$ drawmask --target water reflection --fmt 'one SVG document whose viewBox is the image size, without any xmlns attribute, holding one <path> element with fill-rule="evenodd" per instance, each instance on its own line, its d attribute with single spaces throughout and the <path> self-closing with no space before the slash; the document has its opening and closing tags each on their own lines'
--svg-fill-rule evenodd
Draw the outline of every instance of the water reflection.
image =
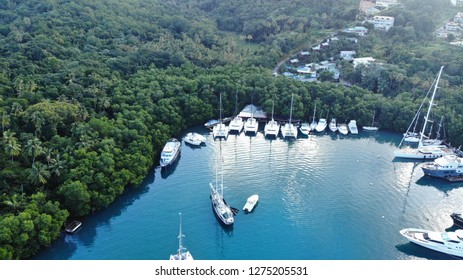
<svg viewBox="0 0 463 280">
<path fill-rule="evenodd" d="M 407 242 L 402 244 L 396 245 L 396 248 L 403 253 L 410 256 L 413 256 L 420 259 L 441 260 L 455 260 L 460 258 L 456 257 L 446 254 L 435 251 L 418 245 L 411 242 Z"/>
</svg>

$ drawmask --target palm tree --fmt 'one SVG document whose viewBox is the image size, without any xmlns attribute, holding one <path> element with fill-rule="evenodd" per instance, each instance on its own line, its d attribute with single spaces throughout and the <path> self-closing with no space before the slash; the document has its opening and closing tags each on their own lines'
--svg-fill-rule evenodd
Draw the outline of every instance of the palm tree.
<svg viewBox="0 0 463 280">
<path fill-rule="evenodd" d="M 36 155 L 37 156 L 38 156 L 44 153 L 44 150 L 42 146 L 41 147 L 42 142 L 36 137 L 35 137 L 32 139 L 28 140 L 26 145 L 25 148 L 26 153 L 31 156 L 33 157 L 32 166 L 35 162 Z"/>
<path fill-rule="evenodd" d="M 45 124 L 45 120 L 41 114 L 37 111 L 31 114 L 30 119 L 33 123 L 35 127 L 35 135 L 41 134 L 41 130 L 43 125 Z"/>
<path fill-rule="evenodd" d="M 10 118 L 8 114 L 4 111 L 3 110 L 1 122 L 2 126 L 2 133 L 6 132 L 5 131 L 5 127 L 7 127 L 10 123 Z"/>
<path fill-rule="evenodd" d="M 67 162 L 66 161 L 61 159 L 60 156 L 60 154 L 56 154 L 55 158 L 52 159 L 50 167 L 49 167 L 51 174 L 54 174 L 59 177 L 61 174 L 61 172 L 64 168 Z"/>
<path fill-rule="evenodd" d="M 46 184 L 49 177 L 50 177 L 50 173 L 47 168 L 47 166 L 39 162 L 33 164 L 30 170 L 30 174 L 29 174 L 28 178 L 33 185 L 44 184 Z"/>
<path fill-rule="evenodd" d="M 3 133 L 4 148 L 5 152 L 11 156 L 11 157 L 12 162 L 14 160 L 14 156 L 18 156 L 19 155 L 21 150 L 21 146 L 18 140 L 15 136 L 15 133 L 10 131 L 11 130 L 8 130 Z"/>
<path fill-rule="evenodd" d="M 24 209 L 27 204 L 25 200 L 24 202 L 24 194 L 22 194 L 19 196 L 16 194 L 14 194 L 2 202 L 5 205 L 13 211 L 11 212 L 18 212 L 23 209 Z"/>
</svg>

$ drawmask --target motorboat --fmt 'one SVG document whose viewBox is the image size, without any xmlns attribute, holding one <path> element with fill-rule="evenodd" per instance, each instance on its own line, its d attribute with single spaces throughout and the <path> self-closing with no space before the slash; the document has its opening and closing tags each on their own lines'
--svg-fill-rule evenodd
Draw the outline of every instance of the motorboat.
<svg viewBox="0 0 463 280">
<path fill-rule="evenodd" d="M 454 223 L 454 225 L 458 226 L 459 227 L 463 228 L 463 217 L 461 213 L 452 213 L 450 216 L 452 219 Z"/>
<path fill-rule="evenodd" d="M 303 122 L 303 124 L 302 122 L 299 128 L 300 132 L 305 136 L 307 136 L 309 133 L 311 129 L 310 130 L 310 126 L 307 122 Z"/>
<path fill-rule="evenodd" d="M 322 132 L 326 129 L 327 125 L 327 120 L 324 118 L 320 118 L 317 125 L 316 124 L 315 130 L 318 132 Z"/>
<path fill-rule="evenodd" d="M 179 154 L 180 154 L 181 148 L 181 144 L 177 139 L 173 138 L 172 137 L 165 145 L 161 153 L 160 161 L 160 165 L 161 167 L 165 167 L 171 165 L 177 159 Z"/>
<path fill-rule="evenodd" d="M 290 115 L 289 122 L 287 123 L 282 127 L 281 128 L 281 133 L 283 138 L 297 138 L 298 133 L 298 129 L 297 128 L 292 122 L 292 118 L 293 100 L 293 94 L 291 100 Z"/>
<path fill-rule="evenodd" d="M 219 104 L 220 104 L 219 108 L 220 114 L 219 123 L 214 126 L 213 128 L 213 132 L 212 132 L 214 139 L 218 137 L 225 138 L 227 138 L 228 137 L 229 129 L 222 120 L 222 95 L 220 92 L 220 99 Z"/>
<path fill-rule="evenodd" d="M 252 212 L 254 208 L 257 204 L 259 199 L 259 196 L 256 194 L 251 196 L 247 199 L 246 203 L 243 208 L 243 211 L 247 213 Z"/>
<path fill-rule="evenodd" d="M 191 132 L 187 133 L 184 139 L 185 143 L 187 143 L 194 146 L 199 146 L 203 143 L 205 143 L 206 139 L 203 135 L 194 132 Z"/>
<path fill-rule="evenodd" d="M 212 119 L 210 120 L 203 125 L 207 128 L 211 128 L 218 124 L 221 121 L 214 119 Z"/>
<path fill-rule="evenodd" d="M 222 161 L 217 158 L 216 161 L 216 169 L 215 184 L 210 183 L 211 196 L 210 194 L 211 199 L 212 207 L 216 216 L 223 225 L 228 226 L 233 225 L 234 221 L 234 214 L 231 208 L 225 200 L 223 196 L 223 166 Z M 219 181 L 218 167 L 220 161 L 221 170 L 220 179 Z M 220 150 L 218 157 L 222 158 L 221 145 L 220 141 L 220 146 L 219 150 Z"/>
<path fill-rule="evenodd" d="M 264 137 L 271 136 L 277 137 L 280 130 L 280 126 L 278 122 L 274 120 L 274 100 L 272 103 L 272 116 L 271 120 L 267 122 L 264 128 Z"/>
<path fill-rule="evenodd" d="M 358 134 L 358 130 L 357 125 L 355 120 L 351 120 L 350 122 L 349 120 L 348 126 L 349 132 L 352 134 Z"/>
<path fill-rule="evenodd" d="M 76 232 L 77 230 L 81 228 L 82 224 L 82 222 L 75 220 L 70 223 L 66 225 L 65 226 L 64 228 L 66 233 L 72 234 Z"/>
<path fill-rule="evenodd" d="M 332 118 L 329 124 L 329 128 L 332 132 L 336 132 L 338 130 L 336 122 L 336 119 L 334 118 Z"/>
<path fill-rule="evenodd" d="M 178 240 L 179 238 L 179 247 L 176 254 L 174 254 L 170 255 L 170 260 L 194 260 L 193 257 L 189 251 L 184 247 L 183 246 L 182 241 L 183 237 L 185 237 L 182 233 L 182 226 L 181 213 L 179 213 L 180 220 L 179 233 Z"/>
<path fill-rule="evenodd" d="M 452 180 L 450 177 L 461 178 L 463 177 L 463 158 L 459 157 L 456 155 L 446 155 L 436 159 L 432 162 L 425 163 L 421 165 L 421 167 L 425 175 L 429 176 L 434 177 L 442 178 Z"/>
<path fill-rule="evenodd" d="M 337 128 L 340 133 L 344 135 L 347 135 L 348 133 L 348 129 L 347 124 L 343 123 L 339 124 L 338 124 Z"/>
<path fill-rule="evenodd" d="M 410 228 L 400 230 L 400 234 L 406 238 L 411 242 L 416 244 L 427 248 L 433 250 L 454 256 L 463 257 L 463 230 L 459 229 L 453 232 L 452 231 L 446 232 L 441 232 L 421 229 Z"/>
<path fill-rule="evenodd" d="M 243 129 L 244 124 L 243 119 L 239 116 L 235 116 L 230 122 L 228 128 L 229 128 L 229 132 L 234 131 L 235 131 L 238 133 L 240 133 Z"/>
</svg>

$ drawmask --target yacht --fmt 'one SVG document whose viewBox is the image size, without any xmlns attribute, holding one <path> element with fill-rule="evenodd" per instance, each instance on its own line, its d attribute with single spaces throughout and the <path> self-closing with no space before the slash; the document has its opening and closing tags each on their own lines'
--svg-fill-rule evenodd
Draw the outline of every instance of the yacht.
<svg viewBox="0 0 463 280">
<path fill-rule="evenodd" d="M 322 132 L 326 129 L 327 125 L 327 120 L 324 118 L 320 118 L 318 122 L 318 123 L 315 128 L 317 132 Z"/>
<path fill-rule="evenodd" d="M 216 173 L 215 184 L 210 183 L 211 195 L 211 201 L 213 210 L 217 217 L 225 226 L 229 226 L 233 225 L 234 221 L 234 214 L 230 206 L 228 205 L 223 196 L 223 167 L 222 160 L 220 160 L 221 172 L 220 183 L 218 177 L 218 165 L 219 159 L 216 159 Z M 220 141 L 220 151 L 219 155 L 222 159 L 221 145 Z"/>
<path fill-rule="evenodd" d="M 280 126 L 277 121 L 274 120 L 274 102 L 273 100 L 272 107 L 272 116 L 271 120 L 267 123 L 266 124 L 264 128 L 264 136 L 268 136 L 269 135 L 277 137 L 280 130 Z"/>
<path fill-rule="evenodd" d="M 310 126 L 307 122 L 303 122 L 303 124 L 302 122 L 299 128 L 300 132 L 305 136 L 307 136 L 309 133 L 311 129 L 310 130 Z"/>
<path fill-rule="evenodd" d="M 338 124 L 337 128 L 340 133 L 344 135 L 347 135 L 348 133 L 348 129 L 347 124 L 343 123 L 339 124 Z"/>
<path fill-rule="evenodd" d="M 422 129 L 419 135 L 420 135 L 418 144 L 418 148 L 403 148 L 401 144 L 405 141 L 403 138 L 401 142 L 398 149 L 394 152 L 394 156 L 398 158 L 417 159 L 434 159 L 448 155 L 453 155 L 454 151 L 448 147 L 444 145 L 429 145 L 427 146 L 423 145 L 423 141 L 424 133 L 426 130 L 427 123 L 430 122 L 429 118 L 431 111 L 432 107 L 435 106 L 434 99 L 435 95 L 437 91 L 438 85 L 442 72 L 444 66 L 442 66 L 434 83 L 433 84 L 434 88 L 433 93 L 430 100 L 429 105 Z"/>
<path fill-rule="evenodd" d="M 329 128 L 332 132 L 336 132 L 338 129 L 336 123 L 336 119 L 334 118 L 332 118 L 329 124 Z"/>
<path fill-rule="evenodd" d="M 220 117 L 218 125 L 217 123 L 213 128 L 213 132 L 212 133 L 214 138 L 220 137 L 225 138 L 227 138 L 228 137 L 229 129 L 224 123 L 222 119 L 222 95 L 220 92 L 220 102 L 219 100 L 220 105 L 219 109 L 220 113 Z"/>
<path fill-rule="evenodd" d="M 314 109 L 313 118 L 311 123 L 310 126 L 310 130 L 313 130 L 311 131 L 315 130 L 316 126 L 317 126 L 317 122 L 315 118 L 316 108 L 316 104 L 315 102 Z"/>
<path fill-rule="evenodd" d="M 160 162 L 160 166 L 162 167 L 166 167 L 173 163 L 178 157 L 180 153 L 181 149 L 181 144 L 177 139 L 173 138 L 172 137 L 165 145 L 161 153 Z"/>
<path fill-rule="evenodd" d="M 205 143 L 206 139 L 203 135 L 194 132 L 191 132 L 187 133 L 184 139 L 185 143 L 187 143 L 194 146 L 199 146 L 203 143 Z"/>
<path fill-rule="evenodd" d="M 432 162 L 422 164 L 421 167 L 425 175 L 433 177 L 443 178 L 449 180 L 461 178 L 463 179 L 463 158 L 459 157 L 456 155 L 447 155 L 436 159 Z"/>
<path fill-rule="evenodd" d="M 348 124 L 348 128 L 351 134 L 358 134 L 358 129 L 356 123 L 356 121 L 355 120 L 351 120 Z"/>
<path fill-rule="evenodd" d="M 259 196 L 256 194 L 251 196 L 247 199 L 246 203 L 243 208 L 243 211 L 246 213 L 252 212 L 254 208 L 257 204 L 259 199 Z"/>
<path fill-rule="evenodd" d="M 179 241 L 179 247 L 176 254 L 174 254 L 170 255 L 170 260 L 194 260 L 193 257 L 189 251 L 184 247 L 183 248 L 182 239 L 184 236 L 182 233 L 182 226 L 181 213 L 179 213 L 180 224 L 179 235 L 178 237 Z"/>
<path fill-rule="evenodd" d="M 406 238 L 411 242 L 429 249 L 444 253 L 455 256 L 463 257 L 463 230 L 459 229 L 453 232 L 440 232 L 420 229 L 410 228 L 400 230 L 400 234 Z"/>
<path fill-rule="evenodd" d="M 281 131 L 283 138 L 297 138 L 298 132 L 298 130 L 295 125 L 292 124 L 292 116 L 293 100 L 293 96 L 292 94 L 291 102 L 290 115 L 289 122 L 284 125 L 281 129 Z"/>
<path fill-rule="evenodd" d="M 242 130 L 244 125 L 243 119 L 237 114 L 237 98 L 238 100 L 237 93 L 236 92 L 235 103 L 235 117 L 230 121 L 229 126 L 229 131 L 235 131 L 239 134 Z"/>
</svg>

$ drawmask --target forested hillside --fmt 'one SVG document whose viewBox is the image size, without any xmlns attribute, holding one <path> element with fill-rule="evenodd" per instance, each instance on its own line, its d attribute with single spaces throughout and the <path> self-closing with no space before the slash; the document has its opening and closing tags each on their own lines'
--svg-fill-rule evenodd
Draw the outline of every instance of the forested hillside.
<svg viewBox="0 0 463 280">
<path fill-rule="evenodd" d="M 419 71 L 413 71 L 395 56 L 389 53 L 406 53 L 407 42 L 402 42 L 401 49 L 380 47 L 382 39 L 390 46 L 396 41 L 383 34 L 374 34 L 358 46 L 364 54 L 370 51 L 388 61 L 401 76 L 393 94 L 372 86 L 361 74 L 351 71 L 352 78 L 360 87 L 345 87 L 330 83 L 305 83 L 271 75 L 271 68 L 288 52 L 312 43 L 326 35 L 355 21 L 358 1 L 297 1 L 135 0 L 6 0 L 0 2 L 0 115 L 1 121 L 0 152 L 0 259 L 26 259 L 59 237 L 63 223 L 72 218 L 91 214 L 107 206 L 127 188 L 138 186 L 158 159 L 158 154 L 166 141 L 188 127 L 200 124 L 218 115 L 218 96 L 223 92 L 225 115 L 232 115 L 236 93 L 241 107 L 252 100 L 270 111 L 272 98 L 276 99 L 275 109 L 277 114 L 288 114 L 291 94 L 295 94 L 294 114 L 301 119 L 309 116 L 314 104 L 322 110 L 327 109 L 341 119 L 355 118 L 360 123 L 369 122 L 374 110 L 383 129 L 402 130 L 408 125 L 436 69 L 442 64 L 453 71 L 445 74 L 440 113 L 450 112 L 447 127 L 454 144 L 463 144 L 463 127 L 461 101 L 460 62 L 453 59 L 458 50 L 448 49 L 445 55 L 433 54 L 424 47 L 422 53 L 416 51 L 410 61 L 421 61 Z M 406 29 L 420 39 L 423 34 Z M 415 77 L 422 77 L 414 83 L 407 82 Z"/>
</svg>

